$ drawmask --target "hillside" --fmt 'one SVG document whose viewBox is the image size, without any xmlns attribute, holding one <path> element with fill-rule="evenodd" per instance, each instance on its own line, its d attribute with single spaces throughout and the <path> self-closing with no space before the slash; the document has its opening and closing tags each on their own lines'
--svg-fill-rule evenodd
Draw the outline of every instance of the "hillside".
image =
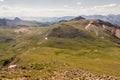
<svg viewBox="0 0 120 80">
<path fill-rule="evenodd" d="M 47 27 L 32 27 L 10 28 L 0 28 L 0 35 L 1 33 L 0 41 L 0 45 L 2 45 L 0 51 L 0 63 L 1 69 L 0 74 L 0 78 L 4 80 L 10 79 L 14 79 L 18 80 L 21 79 L 26 80 L 24 79 L 33 80 L 69 80 L 101 80 L 99 79 L 106 80 L 115 80 L 113 79 L 119 80 L 120 75 L 119 71 L 120 71 L 120 39 L 120 28 L 108 22 L 96 19 L 88 20 L 75 18 L 75 19 L 65 22 L 63 21 Z M 11 66 L 16 66 L 12 68 L 11 67 Z"/>
<path fill-rule="evenodd" d="M 52 30 L 50 31 L 55 32 L 52 34 L 56 35 L 58 34 L 62 36 L 64 35 L 61 34 L 63 31 L 63 34 L 68 34 L 66 33 L 64 33 L 63 29 L 64 31 L 65 29 L 65 32 L 69 31 L 69 33 L 74 34 L 74 33 L 72 32 L 76 32 L 75 34 L 79 34 L 77 35 L 80 36 L 80 31 L 85 33 L 81 34 L 84 35 L 87 33 L 91 33 L 88 35 L 92 36 L 91 35 L 103 38 L 104 37 L 107 35 L 109 35 L 109 37 L 113 37 L 120 38 L 120 34 L 119 36 L 120 32 L 120 28 L 119 27 L 108 22 L 103 21 L 98 19 L 95 19 L 87 20 L 83 18 L 77 19 L 79 18 L 75 18 L 75 19 L 70 20 L 72 21 L 66 22 L 60 22 L 58 26 L 58 24 L 54 25 L 59 27 L 55 28 Z M 59 32 L 56 32 L 57 31 Z"/>
</svg>

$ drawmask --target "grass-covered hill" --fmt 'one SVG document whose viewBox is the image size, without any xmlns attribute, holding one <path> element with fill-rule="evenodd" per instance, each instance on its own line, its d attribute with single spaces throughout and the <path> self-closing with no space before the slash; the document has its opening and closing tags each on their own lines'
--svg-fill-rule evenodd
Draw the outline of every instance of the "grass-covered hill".
<svg viewBox="0 0 120 80">
<path fill-rule="evenodd" d="M 0 65 L 1 69 L 0 74 L 0 78 L 4 80 L 9 79 L 13 80 L 14 79 L 18 80 L 21 79 L 26 80 L 24 79 L 31 80 L 92 80 L 101 80 L 99 79 L 106 80 L 112 80 L 114 79 L 119 80 L 120 74 L 120 45 L 119 32 L 119 28 L 107 22 L 106 22 L 99 20 L 87 20 L 84 19 L 80 20 L 70 20 L 72 21 L 58 23 L 47 27 L 40 27 L 14 28 L 0 28 Z M 18 67 L 14 68 L 8 68 L 12 65 L 16 65 Z"/>
</svg>

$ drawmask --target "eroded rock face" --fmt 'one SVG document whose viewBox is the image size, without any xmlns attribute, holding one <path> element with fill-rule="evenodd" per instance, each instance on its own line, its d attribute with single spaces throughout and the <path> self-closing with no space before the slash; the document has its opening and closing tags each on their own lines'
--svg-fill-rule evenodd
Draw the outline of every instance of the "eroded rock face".
<svg viewBox="0 0 120 80">
<path fill-rule="evenodd" d="M 114 36 L 120 39 L 120 28 L 119 27 L 106 25 L 105 27 L 104 25 L 104 29 L 108 31 Z"/>
<path fill-rule="evenodd" d="M 115 34 L 115 36 L 119 38 L 120 40 L 120 28 L 118 29 L 116 29 Z"/>
<path fill-rule="evenodd" d="M 101 27 L 105 30 L 110 32 L 111 34 L 112 35 L 120 39 L 120 27 L 119 27 L 108 22 L 100 21 L 102 20 L 93 20 L 91 24 L 92 25 L 94 25 L 98 27 Z M 89 26 L 90 26 L 90 25 L 89 24 Z"/>
<path fill-rule="evenodd" d="M 115 26 L 110 26 L 112 27 L 108 26 L 105 26 L 105 30 L 109 31 L 112 35 L 120 39 L 120 28 Z"/>
</svg>

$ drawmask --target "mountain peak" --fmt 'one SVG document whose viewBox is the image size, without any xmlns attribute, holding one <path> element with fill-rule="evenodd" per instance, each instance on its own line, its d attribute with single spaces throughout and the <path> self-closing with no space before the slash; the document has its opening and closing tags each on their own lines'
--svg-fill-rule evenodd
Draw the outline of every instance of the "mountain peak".
<svg viewBox="0 0 120 80">
<path fill-rule="evenodd" d="M 20 18 L 16 17 L 14 19 L 15 22 L 20 22 L 22 20 Z"/>
<path fill-rule="evenodd" d="M 71 20 L 77 20 L 86 19 L 81 16 L 79 16 Z"/>
</svg>

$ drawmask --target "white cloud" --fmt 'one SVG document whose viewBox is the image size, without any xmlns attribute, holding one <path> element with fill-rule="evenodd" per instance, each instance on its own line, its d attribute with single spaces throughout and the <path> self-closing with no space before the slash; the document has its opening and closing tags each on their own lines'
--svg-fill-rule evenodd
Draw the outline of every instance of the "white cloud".
<svg viewBox="0 0 120 80">
<path fill-rule="evenodd" d="M 69 8 L 69 5 L 64 5 L 63 7 L 65 8 Z"/>
<path fill-rule="evenodd" d="M 98 9 L 101 8 L 113 8 L 119 6 L 116 4 L 107 4 L 107 5 L 95 6 L 94 8 Z"/>
<path fill-rule="evenodd" d="M 116 4 L 109 4 L 105 5 L 100 5 L 89 8 L 84 8 L 83 11 L 85 11 L 89 14 L 104 14 L 102 15 L 111 14 L 119 14 L 120 10 L 120 6 Z"/>
<path fill-rule="evenodd" d="M 0 0 L 0 2 L 4 2 L 4 0 Z"/>
<path fill-rule="evenodd" d="M 0 8 L 0 15 L 6 17 L 14 17 L 19 16 L 17 17 L 26 16 L 36 16 L 34 17 L 42 16 L 46 17 L 61 16 L 71 16 L 69 15 L 73 16 L 82 15 L 86 15 L 101 14 L 105 15 L 108 14 L 118 14 L 120 11 L 120 6 L 116 4 L 107 4 L 109 5 L 104 5 L 96 6 L 89 8 L 79 7 L 79 8 L 75 6 L 72 6 L 72 7 L 68 5 L 64 5 L 64 7 L 62 8 L 57 9 L 59 8 L 40 8 L 42 9 L 38 8 L 39 9 L 33 8 L 18 7 L 14 7 L 5 5 L 1 5 Z"/>
<path fill-rule="evenodd" d="M 75 3 L 78 5 L 79 5 L 83 4 L 80 2 Z"/>
</svg>

